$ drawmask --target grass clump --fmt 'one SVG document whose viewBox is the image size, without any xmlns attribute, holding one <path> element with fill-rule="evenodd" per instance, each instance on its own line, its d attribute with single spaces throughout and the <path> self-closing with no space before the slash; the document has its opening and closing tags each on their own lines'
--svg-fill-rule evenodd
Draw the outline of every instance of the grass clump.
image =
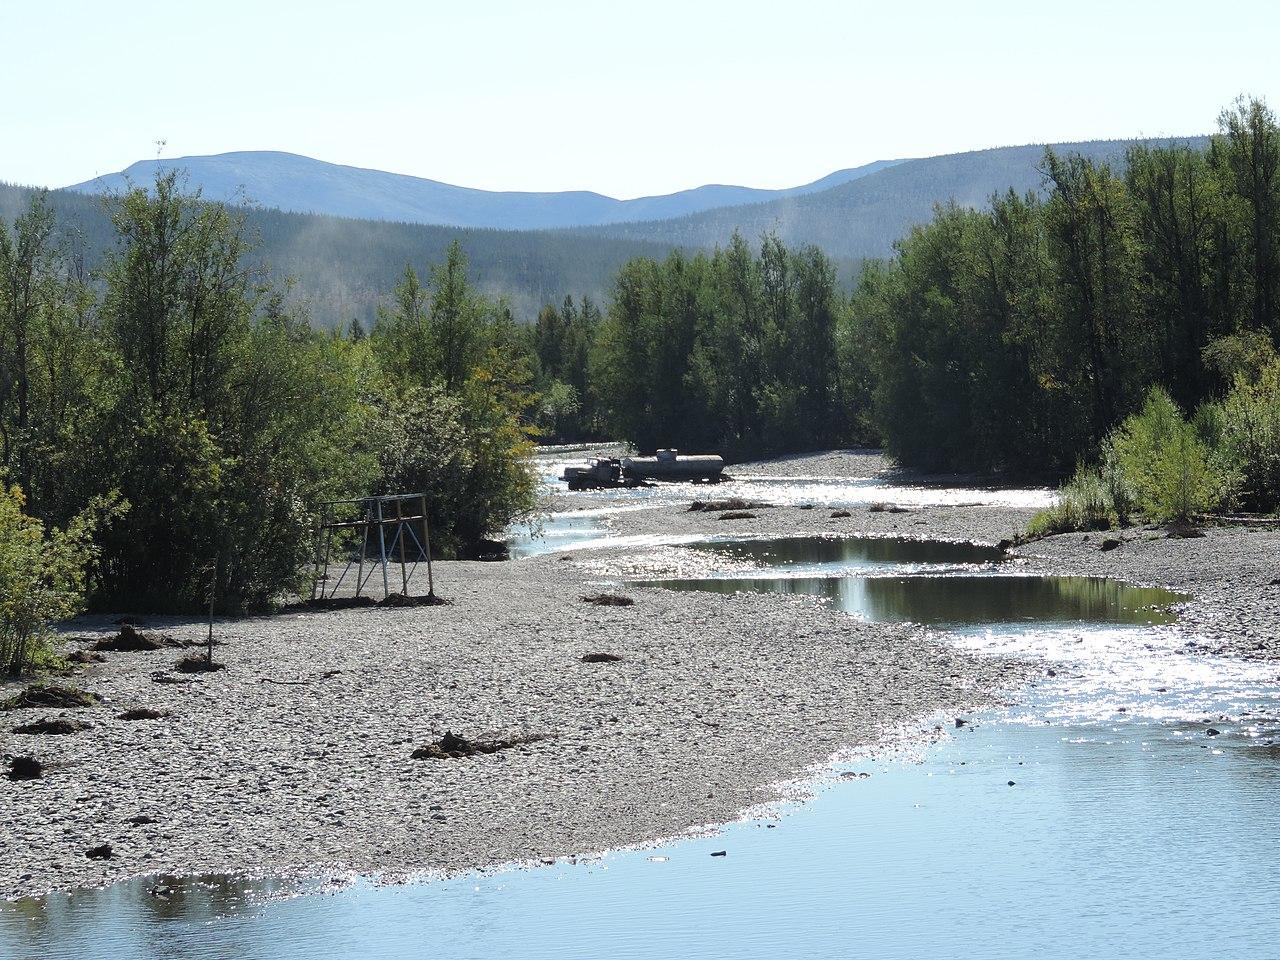
<svg viewBox="0 0 1280 960">
<path fill-rule="evenodd" d="M 66 709 L 94 707 L 102 698 L 96 694 L 76 688 L 57 685 L 33 685 L 0 702 L 0 710 L 13 710 L 43 708 L 53 708 Z"/>
<path fill-rule="evenodd" d="M 1065 532 L 1104 530 L 1129 525 L 1135 509 L 1135 492 L 1130 478 L 1125 474 L 1115 446 L 1108 441 L 1097 466 L 1081 465 L 1073 476 L 1060 488 L 1058 504 L 1033 516 L 1025 532 L 1028 538 L 1037 538 Z"/>
<path fill-rule="evenodd" d="M 1098 468 L 1084 466 L 1060 488 L 1057 504 L 1036 514 L 1029 522 L 1026 533 L 1028 537 L 1035 538 L 1071 531 L 1109 529 L 1114 523 L 1107 494 L 1107 487 Z"/>
</svg>

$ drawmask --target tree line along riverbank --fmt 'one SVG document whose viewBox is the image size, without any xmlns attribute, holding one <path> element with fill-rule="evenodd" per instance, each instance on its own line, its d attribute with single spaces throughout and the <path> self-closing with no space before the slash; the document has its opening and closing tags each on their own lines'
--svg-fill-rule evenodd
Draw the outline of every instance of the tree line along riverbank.
<svg viewBox="0 0 1280 960">
<path fill-rule="evenodd" d="M 1121 525 L 1141 518 L 1182 522 L 1220 510 L 1274 511 L 1280 494 L 1280 130 L 1266 105 L 1244 99 L 1223 112 L 1209 146 L 1134 147 L 1121 168 L 1046 151 L 1041 193 L 995 196 L 984 210 L 947 206 L 901 241 L 894 259 L 868 266 L 851 294 L 840 288 L 832 262 L 817 248 L 789 250 L 775 238 L 625 264 L 605 305 L 569 300 L 521 328 L 503 301 L 482 295 L 469 283 L 460 246 L 424 272 L 408 266 L 373 325 L 320 334 L 263 271 L 241 213 L 185 193 L 176 173 L 107 201 L 117 244 L 92 275 L 42 199 L 0 233 L 0 460 L 9 489 L 0 512 L 0 569 L 14 571 L 0 591 L 4 668 L 31 666 L 45 655 L 48 623 L 79 608 L 152 610 L 262 610 L 301 586 L 318 502 L 408 490 L 426 492 L 438 548 L 461 557 L 535 509 L 534 480 L 525 466 L 534 436 L 563 441 L 609 433 L 638 445 L 718 450 L 734 458 L 874 440 L 907 468 L 990 471 L 1054 482 L 1081 466 L 1056 511 L 1038 520 L 1033 532 Z"/>
</svg>

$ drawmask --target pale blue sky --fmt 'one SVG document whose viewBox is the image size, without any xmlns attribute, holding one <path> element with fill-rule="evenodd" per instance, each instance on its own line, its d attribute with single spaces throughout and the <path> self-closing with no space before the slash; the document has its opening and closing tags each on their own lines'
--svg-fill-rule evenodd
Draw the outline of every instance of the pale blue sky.
<svg viewBox="0 0 1280 960">
<path fill-rule="evenodd" d="M 791 0 L 787 2 L 578 2 L 494 0 L 474 3 L 204 0 L 0 0 L 0 179 L 57 186 L 88 179 L 155 154 L 154 140 L 165 139 L 165 157 L 270 148 L 490 189 L 591 189 L 619 197 L 662 193 L 711 181 L 773 187 L 799 184 L 840 168 L 883 158 L 930 155 L 1003 144 L 1209 131 L 1219 110 L 1243 91 L 1280 102 L 1280 5 L 1268 2 L 947 2 Z"/>
</svg>

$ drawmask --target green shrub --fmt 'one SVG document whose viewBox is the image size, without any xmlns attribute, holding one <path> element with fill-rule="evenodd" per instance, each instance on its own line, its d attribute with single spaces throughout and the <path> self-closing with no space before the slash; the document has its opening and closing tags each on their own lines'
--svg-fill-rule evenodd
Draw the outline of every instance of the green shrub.
<svg viewBox="0 0 1280 960">
<path fill-rule="evenodd" d="M 1207 406 L 1198 411 L 1194 421 L 1189 424 L 1164 389 L 1153 387 L 1141 412 L 1126 419 L 1104 442 L 1098 466 L 1081 466 L 1061 490 L 1057 505 L 1036 515 L 1027 526 L 1029 538 L 1074 531 L 1107 529 L 1116 525 L 1127 525 L 1136 511 L 1159 523 L 1186 522 L 1199 513 L 1210 512 L 1224 503 L 1231 493 L 1233 474 L 1216 448 L 1219 437 L 1225 433 L 1227 417 Z M 1255 422 L 1258 418 L 1237 417 L 1242 421 Z"/>
<path fill-rule="evenodd" d="M 1119 526 L 1127 526 L 1137 508 L 1137 495 L 1131 480 L 1125 473 L 1113 443 L 1109 439 L 1104 444 L 1099 466 L 1100 479 L 1106 488 L 1107 505 L 1109 512 Z"/>
<path fill-rule="evenodd" d="M 116 501 L 99 500 L 64 528 L 46 531 L 41 521 L 24 514 L 25 498 L 17 486 L 0 491 L 0 673 L 23 673 L 51 659 L 52 624 L 79 613 L 83 608 L 88 571 L 99 555 L 92 536 L 102 519 L 120 511 Z"/>
<path fill-rule="evenodd" d="M 527 465 L 533 447 L 515 416 L 486 377 L 469 384 L 460 395 L 447 394 L 439 384 L 377 399 L 379 429 L 377 450 L 381 479 L 380 492 L 421 492 L 427 495 L 433 550 L 448 556 L 467 556 L 477 552 L 483 538 L 500 535 L 508 524 L 530 516 L 536 504 L 536 480 Z"/>
<path fill-rule="evenodd" d="M 1271 336 L 1265 332 L 1255 330 L 1238 333 L 1211 342 L 1202 350 L 1202 358 L 1206 367 L 1215 372 L 1226 385 L 1234 384 L 1241 376 L 1251 381 L 1259 378 L 1263 372 L 1280 360 Z"/>
<path fill-rule="evenodd" d="M 579 393 L 572 385 L 559 380 L 552 380 L 542 394 L 538 405 L 536 421 L 541 435 L 548 442 L 557 443 L 566 442 L 567 438 L 578 436 L 582 431 L 581 413 L 582 405 Z"/>
<path fill-rule="evenodd" d="M 1267 512 L 1280 508 L 1280 362 L 1276 362 L 1262 371 L 1255 381 L 1237 378 L 1235 387 L 1217 408 L 1219 420 L 1217 446 L 1227 467 L 1238 475 L 1241 502 L 1248 509 Z"/>
<path fill-rule="evenodd" d="M 1150 519 L 1159 523 L 1186 522 L 1196 514 L 1212 511 L 1222 503 L 1226 492 L 1226 479 L 1214 466 L 1209 450 L 1197 434 L 1196 428 L 1184 419 L 1176 404 L 1161 387 L 1153 387 L 1141 412 L 1126 419 L 1108 440 L 1122 475 L 1132 487 L 1138 508 Z"/>
<path fill-rule="evenodd" d="M 1072 478 L 1060 487 L 1058 504 L 1035 515 L 1028 524 L 1026 535 L 1033 538 L 1074 531 L 1107 529 L 1122 521 L 1115 506 L 1116 480 L 1106 474 L 1102 468 L 1080 466 Z"/>
</svg>

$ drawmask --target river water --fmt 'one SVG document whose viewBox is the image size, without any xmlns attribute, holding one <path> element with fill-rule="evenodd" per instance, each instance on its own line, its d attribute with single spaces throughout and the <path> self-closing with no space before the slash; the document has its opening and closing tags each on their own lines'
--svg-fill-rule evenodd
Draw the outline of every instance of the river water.
<svg viewBox="0 0 1280 960">
<path fill-rule="evenodd" d="M 1177 596 L 1082 578 L 1025 578 L 989 553 L 959 545 L 784 540 L 682 542 L 680 549 L 705 560 L 693 576 L 656 579 L 673 589 L 762 590 L 814 593 L 860 617 L 925 622 L 948 641 L 981 653 L 1019 655 L 1043 661 L 1042 677 L 1011 707 L 965 718 L 926 718 L 922 732 L 942 723 L 943 734 L 907 739 L 895 751 L 831 766 L 812 785 L 813 795 L 702 837 L 570 862 L 388 887 L 365 882 L 277 901 L 271 887 L 227 878 L 157 878 L 0 905 L 0 956 L 19 958 L 739 958 L 1280 957 L 1280 928 L 1273 902 L 1280 885 L 1280 700 L 1276 694 L 1280 666 L 1181 653 L 1186 638 L 1168 625 Z M 524 543 L 522 552 L 600 545 L 602 513 L 552 521 L 546 541 Z M 855 505 L 862 486 L 822 483 L 831 505 Z M 599 498 L 592 510 L 635 507 L 636 500 Z M 928 491 L 928 496 L 993 496 L 986 491 Z M 672 494 L 634 491 L 639 501 Z"/>
</svg>

